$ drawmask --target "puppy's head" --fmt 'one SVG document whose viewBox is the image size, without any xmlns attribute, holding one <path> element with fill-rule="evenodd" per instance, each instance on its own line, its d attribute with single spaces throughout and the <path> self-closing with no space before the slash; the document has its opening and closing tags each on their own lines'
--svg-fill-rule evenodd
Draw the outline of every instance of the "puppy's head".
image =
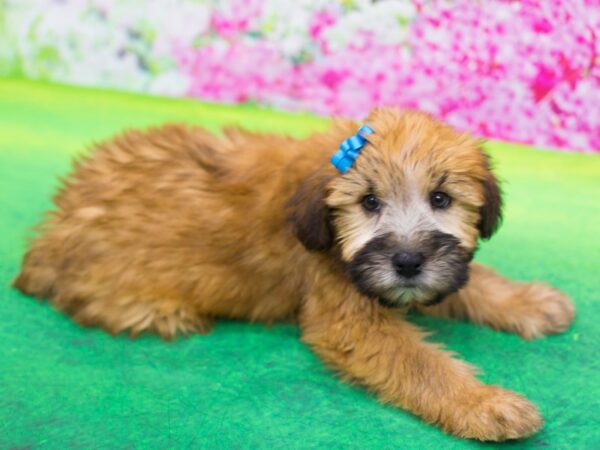
<svg viewBox="0 0 600 450">
<path fill-rule="evenodd" d="M 304 180 L 291 202 L 291 219 L 296 235 L 309 250 L 325 251 L 334 248 L 347 269 L 348 274 L 361 292 L 390 306 L 400 306 L 411 302 L 434 304 L 464 285 L 468 278 L 468 267 L 479 238 L 490 238 L 499 223 L 501 211 L 500 191 L 478 140 L 456 131 L 424 114 L 390 109 L 382 109 L 373 111 L 366 121 L 374 130 L 351 169 L 343 175 L 328 167 Z M 335 127 L 340 136 L 355 134 L 357 125 L 347 122 L 338 122 Z"/>
</svg>

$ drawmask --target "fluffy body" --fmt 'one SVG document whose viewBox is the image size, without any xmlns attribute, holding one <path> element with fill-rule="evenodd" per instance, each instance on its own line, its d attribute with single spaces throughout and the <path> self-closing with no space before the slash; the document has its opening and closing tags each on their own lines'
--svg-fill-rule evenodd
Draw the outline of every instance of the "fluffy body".
<svg viewBox="0 0 600 450">
<path fill-rule="evenodd" d="M 173 125 L 142 131 L 130 131 L 96 146 L 89 155 L 78 161 L 55 199 L 56 208 L 45 220 L 24 259 L 22 271 L 14 283 L 21 291 L 50 301 L 83 325 L 98 325 L 113 333 L 152 331 L 169 340 L 181 332 L 208 332 L 215 317 L 267 322 L 298 319 L 304 341 L 344 377 L 361 383 L 376 393 L 381 400 L 406 409 L 457 436 L 485 440 L 502 440 L 529 436 L 542 426 L 537 409 L 521 396 L 498 387 L 485 385 L 474 376 L 472 368 L 423 338 L 424 333 L 404 320 L 400 310 L 386 306 L 415 306 L 429 314 L 472 321 L 532 338 L 564 330 L 573 318 L 573 307 L 566 295 L 542 284 L 514 283 L 470 261 L 479 237 L 490 237 L 500 218 L 500 193 L 479 142 L 422 114 L 387 109 L 374 111 L 367 121 L 376 131 L 348 174 L 337 174 L 327 161 L 340 142 L 357 131 L 358 123 L 336 120 L 329 131 L 300 140 L 227 128 L 220 137 L 196 127 Z M 414 280 L 399 275 L 390 259 L 400 250 L 421 251 L 426 261 Z M 452 197 L 452 207 L 443 211 L 430 208 L 429 192 L 442 189 Z M 377 195 L 383 206 L 376 214 L 365 211 L 360 202 L 369 193 Z"/>
</svg>

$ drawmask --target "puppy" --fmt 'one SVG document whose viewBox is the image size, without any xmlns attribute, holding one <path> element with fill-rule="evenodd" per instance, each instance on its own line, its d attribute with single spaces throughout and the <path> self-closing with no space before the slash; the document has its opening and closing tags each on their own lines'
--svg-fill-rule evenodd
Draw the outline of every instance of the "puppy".
<svg viewBox="0 0 600 450">
<path fill-rule="evenodd" d="M 95 147 L 92 153 L 78 162 L 55 199 L 57 209 L 49 214 L 26 256 L 14 285 L 25 294 L 50 298 L 54 306 L 70 315 L 82 325 L 98 325 L 115 334 L 127 329 L 133 336 L 147 329 L 169 340 L 179 333 L 208 332 L 215 317 L 268 322 L 297 318 L 305 341 L 327 363 L 346 377 L 369 388 L 384 402 L 403 408 L 459 437 L 497 441 L 530 436 L 543 423 L 535 407 L 518 394 L 479 382 L 470 366 L 423 339 L 426 334 L 403 319 L 402 308 L 415 307 L 427 314 L 470 321 L 533 338 L 565 330 L 575 314 L 567 296 L 541 283 L 514 283 L 471 261 L 479 238 L 488 239 L 498 227 L 501 213 L 500 190 L 479 141 L 419 113 L 382 108 L 371 113 L 360 132 L 356 122 L 337 120 L 329 131 L 300 140 L 227 128 L 219 138 L 197 127 L 167 126 L 143 132 L 131 131 Z M 329 162 L 341 142 L 342 150 Z"/>
</svg>

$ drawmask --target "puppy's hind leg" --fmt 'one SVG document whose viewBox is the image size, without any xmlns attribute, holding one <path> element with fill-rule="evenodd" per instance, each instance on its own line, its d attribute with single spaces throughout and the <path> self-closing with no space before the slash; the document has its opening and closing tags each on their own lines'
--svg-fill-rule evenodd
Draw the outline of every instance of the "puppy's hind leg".
<svg viewBox="0 0 600 450">
<path fill-rule="evenodd" d="M 78 266 L 81 272 L 69 270 L 67 265 L 60 264 L 60 254 L 54 259 L 48 259 L 49 254 L 35 245 L 25 258 L 22 270 L 13 283 L 15 287 L 25 294 L 41 298 L 48 298 L 53 306 L 71 316 L 76 322 L 86 326 L 100 326 L 114 335 L 127 330 L 133 338 L 145 330 L 155 333 L 167 340 L 176 338 L 177 334 L 206 333 L 211 330 L 213 323 L 212 319 L 197 312 L 192 301 L 186 302 L 179 293 L 163 289 L 155 283 L 136 286 L 124 286 L 117 283 L 119 275 L 92 265 L 88 267 Z M 119 274 L 127 274 L 126 269 Z M 153 278 L 148 276 L 147 283 Z M 100 271 L 103 275 L 97 276 Z"/>
<path fill-rule="evenodd" d="M 13 282 L 13 286 L 25 294 L 41 298 L 48 298 L 53 306 L 69 315 L 78 323 L 88 326 L 99 326 L 113 334 L 128 331 L 131 336 L 136 336 L 144 330 L 159 334 L 163 339 L 173 339 L 180 333 L 208 333 L 212 326 L 212 319 L 200 313 L 191 299 L 183 298 L 182 292 L 172 286 L 172 280 L 161 280 L 160 275 L 148 273 L 147 268 L 132 263 L 131 254 L 125 256 L 111 248 L 111 258 L 97 248 L 109 239 L 86 239 L 79 234 L 76 239 L 69 238 L 68 227 L 55 227 L 49 232 L 34 240 L 24 259 L 21 272 Z"/>
<path fill-rule="evenodd" d="M 439 305 L 417 308 L 423 313 L 435 316 L 461 320 L 469 320 L 475 323 L 489 326 L 494 329 L 513 332 L 527 339 L 531 339 L 565 331 L 574 318 L 574 306 L 567 295 L 542 283 L 515 282 L 502 277 L 491 269 L 474 263 L 471 267 L 471 277 L 467 285 L 457 293 L 450 296 Z"/>
<path fill-rule="evenodd" d="M 189 334 L 193 333 L 206 334 L 212 329 L 213 320 L 195 313 L 193 309 L 184 307 L 179 299 L 174 301 L 166 297 L 130 295 L 117 292 L 112 296 L 105 298 L 88 298 L 86 302 L 81 302 L 70 305 L 58 296 L 54 303 L 61 309 L 68 309 L 74 320 L 83 325 L 90 326 L 100 326 L 114 335 L 127 330 L 132 338 L 145 331 L 157 334 L 165 340 L 175 339 L 178 334 Z"/>
<path fill-rule="evenodd" d="M 341 275 L 322 275 L 312 288 L 300 311 L 300 321 L 303 339 L 328 363 L 340 371 L 345 377 L 359 382 L 377 393 L 382 400 L 407 410 L 459 437 L 496 441 L 527 437 L 539 429 L 542 423 L 535 406 L 519 395 L 496 386 L 485 385 L 474 377 L 472 368 L 463 362 L 456 360 L 436 345 L 424 341 L 425 334 L 398 316 L 396 312 L 380 307 L 376 302 L 357 293 L 352 285 Z"/>
<path fill-rule="evenodd" d="M 61 289 L 54 292 L 51 301 L 56 308 L 67 313 L 78 323 L 85 326 L 99 326 L 112 334 L 116 334 L 126 331 L 133 338 L 145 331 L 157 334 L 165 340 L 175 339 L 178 334 L 207 333 L 212 329 L 213 323 L 212 319 L 197 313 L 193 307 L 177 297 L 161 294 L 161 289 L 152 289 L 152 293 L 139 289 L 112 288 L 106 284 L 78 280 L 68 285 L 61 283 Z"/>
</svg>

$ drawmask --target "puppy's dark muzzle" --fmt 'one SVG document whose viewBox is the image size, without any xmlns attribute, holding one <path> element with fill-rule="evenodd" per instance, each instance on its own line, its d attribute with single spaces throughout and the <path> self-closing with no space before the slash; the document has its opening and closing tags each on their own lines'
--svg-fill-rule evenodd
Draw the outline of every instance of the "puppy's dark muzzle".
<svg viewBox="0 0 600 450">
<path fill-rule="evenodd" d="M 413 237 L 411 241 L 399 239 L 390 233 L 374 238 L 359 250 L 347 266 L 348 274 L 360 292 L 372 298 L 378 298 L 382 305 L 393 306 L 414 300 L 425 305 L 433 305 L 442 301 L 447 295 L 460 289 L 468 280 L 469 264 L 472 252 L 462 246 L 457 237 L 438 231 L 429 231 Z M 392 285 L 389 281 L 384 285 L 380 280 L 390 280 L 390 270 L 396 277 L 396 284 Z"/>
</svg>

